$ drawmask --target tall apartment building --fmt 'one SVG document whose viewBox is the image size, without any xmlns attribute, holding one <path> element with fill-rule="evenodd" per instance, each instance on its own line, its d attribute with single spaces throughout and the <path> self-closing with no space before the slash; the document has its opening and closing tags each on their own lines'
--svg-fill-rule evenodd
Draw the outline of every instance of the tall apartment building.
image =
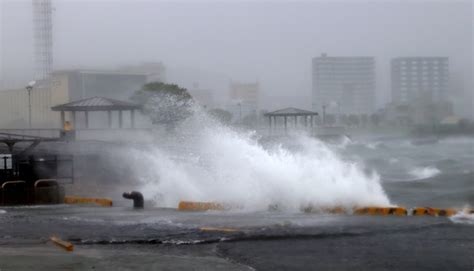
<svg viewBox="0 0 474 271">
<path fill-rule="evenodd" d="M 449 75 L 448 65 L 449 61 L 447 57 L 400 57 L 392 59 L 391 64 L 392 103 L 396 104 L 407 104 L 423 102 L 432 103 L 447 101 L 447 94 Z"/>
<path fill-rule="evenodd" d="M 323 107 L 326 108 L 326 112 L 350 115 L 364 115 L 372 114 L 375 110 L 375 61 L 373 57 L 331 57 L 323 54 L 319 57 L 314 57 L 312 61 L 312 108 L 316 111 L 322 111 Z"/>
<path fill-rule="evenodd" d="M 230 103 L 228 109 L 232 112 L 234 116 L 239 118 L 243 117 L 247 115 L 256 114 L 258 110 L 259 94 L 259 82 L 251 83 L 245 83 L 231 82 L 230 87 Z"/>
</svg>

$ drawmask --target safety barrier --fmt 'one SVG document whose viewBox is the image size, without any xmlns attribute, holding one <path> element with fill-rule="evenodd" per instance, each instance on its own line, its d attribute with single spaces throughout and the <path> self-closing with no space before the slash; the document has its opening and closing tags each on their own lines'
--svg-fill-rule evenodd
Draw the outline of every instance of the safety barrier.
<svg viewBox="0 0 474 271">
<path fill-rule="evenodd" d="M 51 236 L 50 239 L 53 243 L 62 248 L 65 250 L 70 252 L 74 250 L 74 246 L 70 242 L 64 241 L 59 238 L 55 236 Z"/>
<path fill-rule="evenodd" d="M 230 209 L 229 207 L 219 203 L 209 202 L 198 202 L 184 201 L 180 201 L 178 206 L 178 210 L 183 211 L 197 211 L 218 210 L 226 210 Z"/>
<path fill-rule="evenodd" d="M 409 213 L 408 212 L 405 208 L 399 207 L 366 207 L 364 208 L 358 208 L 354 209 L 354 214 L 361 215 L 388 215 L 405 216 Z"/>
<path fill-rule="evenodd" d="M 61 203 L 60 189 L 58 184 L 55 179 L 39 179 L 34 184 L 34 190 L 35 204 L 57 204 Z"/>
<path fill-rule="evenodd" d="M 447 217 L 452 216 L 459 212 L 463 212 L 467 214 L 474 214 L 474 209 L 467 209 L 439 208 L 421 207 L 410 209 L 399 207 L 368 207 L 348 209 L 341 207 L 326 208 L 322 207 L 308 206 L 300 209 L 307 213 L 318 213 L 341 214 L 367 215 L 380 216 L 409 216 L 407 215 L 416 216 L 445 216 Z M 219 210 L 227 210 L 232 209 L 232 206 L 227 204 L 211 202 L 203 202 L 181 201 L 179 203 L 178 210 L 183 211 L 196 211 Z M 278 210 L 278 206 L 273 205 L 269 206 L 269 210 Z"/>
<path fill-rule="evenodd" d="M 25 181 L 17 180 L 19 181 L 8 181 L 2 184 L 1 189 L 2 200 L 1 201 L 2 205 L 19 205 L 26 204 L 28 203 L 27 186 Z"/>
<path fill-rule="evenodd" d="M 320 208 L 312 206 L 308 206 L 300 209 L 306 213 L 317 213 L 336 214 L 346 214 L 350 213 L 348 210 L 342 207 L 324 208 Z"/>
<path fill-rule="evenodd" d="M 454 209 L 431 208 L 429 207 L 419 207 L 413 209 L 411 214 L 414 216 L 452 216 L 458 212 L 458 210 Z"/>
<path fill-rule="evenodd" d="M 69 204 L 96 204 L 101 206 L 110 207 L 114 204 L 113 203 L 111 199 L 103 198 L 88 198 L 72 196 L 67 196 L 65 197 L 64 198 L 64 203 Z"/>
</svg>

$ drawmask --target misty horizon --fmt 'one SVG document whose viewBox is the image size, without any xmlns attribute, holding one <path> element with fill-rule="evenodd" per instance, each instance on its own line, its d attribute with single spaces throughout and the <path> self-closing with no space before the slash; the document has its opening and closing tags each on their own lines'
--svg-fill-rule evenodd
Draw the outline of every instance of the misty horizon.
<svg viewBox="0 0 474 271">
<path fill-rule="evenodd" d="M 472 107 L 472 5 L 471 1 L 376 2 L 372 1 L 262 2 L 181 2 L 177 3 L 146 1 L 53 1 L 53 34 L 54 70 L 81 68 L 104 69 L 115 69 L 120 66 L 138 64 L 144 62 L 163 62 L 167 69 L 167 81 L 191 88 L 196 82 L 200 88 L 210 89 L 222 96 L 227 94 L 230 81 L 249 82 L 259 81 L 261 89 L 261 108 L 273 109 L 285 103 L 306 108 L 310 108 L 311 86 L 311 59 L 325 53 L 329 56 L 371 56 L 375 58 L 376 76 L 376 107 L 380 108 L 390 101 L 390 60 L 395 57 L 418 56 L 438 56 L 449 57 L 451 98 L 458 99 L 464 108 Z M 33 43 L 30 1 L 16 1 L 2 0 L 1 4 L 2 76 L 4 88 L 21 86 L 33 76 Z"/>
</svg>

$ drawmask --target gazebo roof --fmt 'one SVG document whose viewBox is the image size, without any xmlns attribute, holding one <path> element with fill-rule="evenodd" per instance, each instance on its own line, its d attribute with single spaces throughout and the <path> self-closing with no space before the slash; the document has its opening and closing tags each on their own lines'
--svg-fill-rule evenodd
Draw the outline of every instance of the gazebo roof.
<svg viewBox="0 0 474 271">
<path fill-rule="evenodd" d="M 117 100 L 103 97 L 93 97 L 84 99 L 68 103 L 55 106 L 51 108 L 54 111 L 107 111 L 130 110 L 138 109 L 141 107 L 138 105 L 130 102 L 122 101 Z"/>
<path fill-rule="evenodd" d="M 310 116 L 315 116 L 319 114 L 316 112 L 306 110 L 290 107 L 288 108 L 282 109 L 271 112 L 265 114 L 265 116 Z"/>
</svg>

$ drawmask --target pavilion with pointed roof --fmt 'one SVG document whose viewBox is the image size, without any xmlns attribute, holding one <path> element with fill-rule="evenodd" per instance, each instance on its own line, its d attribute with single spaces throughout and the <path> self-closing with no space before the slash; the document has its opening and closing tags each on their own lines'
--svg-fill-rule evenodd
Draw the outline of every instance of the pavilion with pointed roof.
<svg viewBox="0 0 474 271">
<path fill-rule="evenodd" d="M 123 128 L 123 122 L 122 111 L 130 111 L 131 125 L 134 129 L 135 117 L 135 110 L 140 109 L 140 105 L 135 104 L 130 102 L 123 101 L 102 97 L 91 97 L 55 106 L 51 108 L 54 111 L 61 111 L 61 126 L 65 126 L 65 112 L 72 112 L 72 122 L 75 127 L 76 119 L 76 112 L 83 112 L 85 116 L 85 127 L 89 129 L 89 112 L 99 112 L 97 111 L 107 112 L 108 116 L 108 127 L 111 128 L 112 126 L 112 111 L 119 111 L 119 128 Z"/>
<path fill-rule="evenodd" d="M 315 116 L 319 116 L 317 112 L 290 107 L 263 114 L 269 118 L 269 125 L 271 130 L 273 126 L 276 127 L 277 123 L 277 118 L 279 117 L 284 119 L 284 127 L 286 131 L 288 126 L 288 118 L 294 118 L 294 126 L 296 127 L 298 122 L 298 118 L 302 118 L 305 127 L 309 126 L 308 125 L 308 119 L 312 128 L 314 123 L 313 119 Z"/>
</svg>

